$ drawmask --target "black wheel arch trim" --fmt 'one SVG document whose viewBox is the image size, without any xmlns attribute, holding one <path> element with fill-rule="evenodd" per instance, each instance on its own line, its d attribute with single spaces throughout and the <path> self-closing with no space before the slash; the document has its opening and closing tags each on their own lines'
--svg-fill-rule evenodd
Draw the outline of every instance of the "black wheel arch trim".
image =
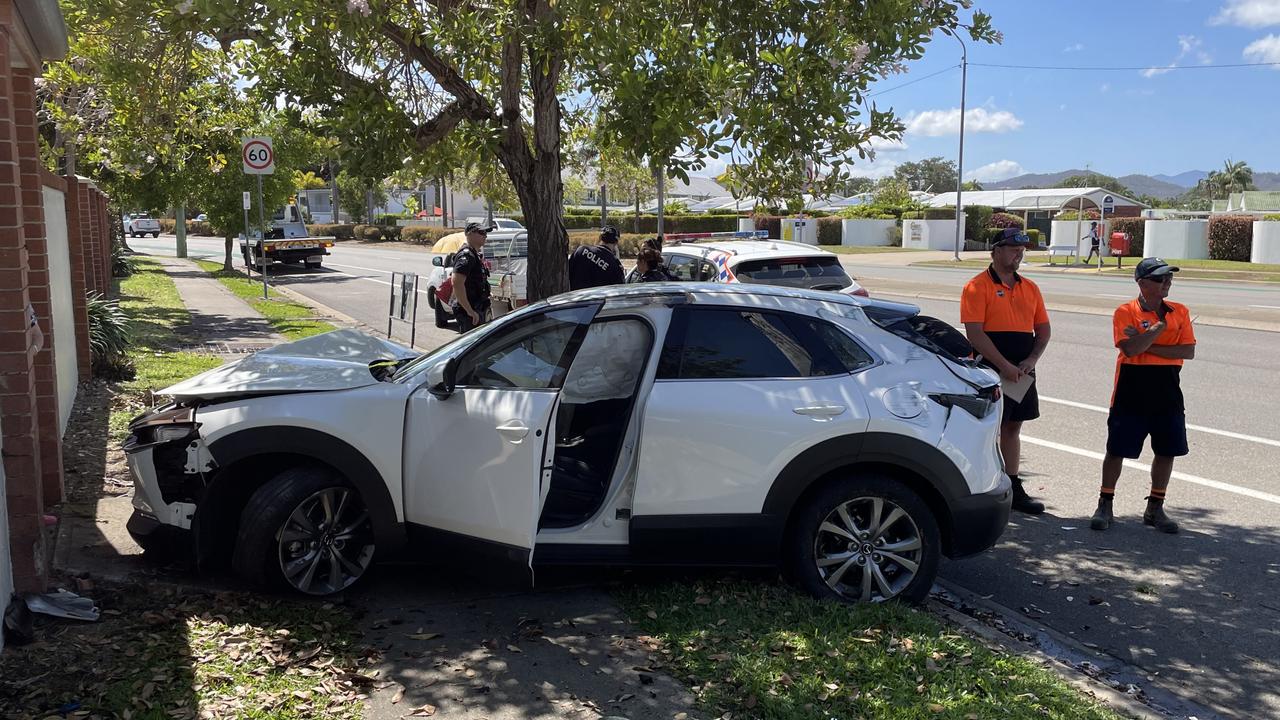
<svg viewBox="0 0 1280 720">
<path fill-rule="evenodd" d="M 382 475 L 363 453 L 341 439 L 322 431 L 299 427 L 260 427 L 234 432 L 210 444 L 209 452 L 220 467 L 227 467 L 239 461 L 262 455 L 286 453 L 309 457 L 328 465 L 345 477 L 359 492 L 369 511 L 379 554 L 400 549 L 407 543 L 405 526 L 397 517 L 393 500 Z"/>
</svg>

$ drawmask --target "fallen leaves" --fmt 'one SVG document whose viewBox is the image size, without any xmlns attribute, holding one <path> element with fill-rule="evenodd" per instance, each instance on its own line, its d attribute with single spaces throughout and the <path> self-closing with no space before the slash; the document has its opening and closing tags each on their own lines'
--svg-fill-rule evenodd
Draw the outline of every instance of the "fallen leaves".
<svg viewBox="0 0 1280 720">
<path fill-rule="evenodd" d="M 424 704 L 403 715 L 399 716 L 402 718 L 415 717 L 428 717 L 436 715 L 437 710 L 436 706 L 429 704 Z"/>
</svg>

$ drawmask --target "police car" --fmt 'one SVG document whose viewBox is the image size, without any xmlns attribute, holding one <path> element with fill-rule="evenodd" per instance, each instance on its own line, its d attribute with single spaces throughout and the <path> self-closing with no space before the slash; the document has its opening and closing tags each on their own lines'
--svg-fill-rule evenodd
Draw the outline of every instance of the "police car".
<svg viewBox="0 0 1280 720">
<path fill-rule="evenodd" d="M 928 593 L 942 556 L 959 557 L 987 550 L 1004 531 L 1012 494 L 997 447 L 1001 404 L 999 377 L 963 358 L 963 335 L 909 306 L 830 292 L 746 284 L 645 283 L 579 290 L 521 308 L 426 354 L 351 330 L 340 330 L 265 350 L 164 389 L 172 402 L 132 420 L 124 450 L 135 482 L 129 531 L 147 550 L 191 546 L 200 567 L 228 564 L 250 581 L 313 595 L 338 593 L 364 577 L 374 560 L 402 554 L 460 562 L 494 577 L 530 576 L 534 563 L 780 566 L 809 593 L 850 601 L 921 600 Z"/>
<path fill-rule="evenodd" d="M 839 292 L 866 297 L 868 292 L 844 270 L 838 255 L 811 245 L 794 242 L 768 239 L 768 231 L 738 231 L 740 232 L 671 234 L 664 237 L 669 244 L 663 248 L 664 264 L 676 280 L 727 283 L 748 283 Z M 628 278 L 628 283 L 636 280 L 634 271 Z"/>
</svg>

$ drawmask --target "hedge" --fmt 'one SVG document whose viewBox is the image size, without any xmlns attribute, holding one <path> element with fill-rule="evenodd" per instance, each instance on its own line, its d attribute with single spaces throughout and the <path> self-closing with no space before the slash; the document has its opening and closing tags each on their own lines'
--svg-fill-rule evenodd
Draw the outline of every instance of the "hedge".
<svg viewBox="0 0 1280 720">
<path fill-rule="evenodd" d="M 901 219 L 947 220 L 953 220 L 956 216 L 956 209 L 953 207 L 944 207 L 942 208 L 926 208 L 920 211 L 904 212 Z"/>
<path fill-rule="evenodd" d="M 664 215 L 664 233 L 721 232 L 737 231 L 737 215 L 711 214 Z M 657 215 L 640 215 L 637 228 L 636 217 L 632 214 L 610 213 L 608 222 L 623 231 L 630 230 L 643 234 L 657 234 Z M 583 214 L 574 213 L 563 215 L 563 222 L 566 228 L 579 230 L 596 229 L 601 225 L 599 213 Z"/>
<path fill-rule="evenodd" d="M 1009 213 L 997 212 L 992 214 L 986 225 L 987 228 L 995 228 L 1002 229 L 1012 227 L 1022 229 L 1024 226 L 1024 219 L 1018 216 Z"/>
<path fill-rule="evenodd" d="M 817 242 L 821 245 L 841 245 L 843 239 L 842 224 L 844 219 L 837 217 L 824 217 L 817 220 Z"/>
<path fill-rule="evenodd" d="M 1078 210 L 1067 210 L 1059 213 L 1053 220 L 1060 221 L 1076 220 L 1079 214 Z M 1100 214 L 1097 209 L 1086 209 L 1084 220 L 1100 220 Z"/>
<path fill-rule="evenodd" d="M 965 238 L 970 239 L 980 239 L 984 237 L 984 230 L 990 226 L 990 221 L 993 214 L 993 208 L 985 205 L 973 205 L 964 207 L 965 217 Z"/>
<path fill-rule="evenodd" d="M 463 231 L 463 228 L 442 228 L 430 226 L 409 226 L 401 228 L 400 239 L 405 242 L 422 245 L 434 245 L 437 241 L 446 236 Z"/>
<path fill-rule="evenodd" d="M 1250 215 L 1220 216 L 1210 218 L 1208 229 L 1208 245 L 1210 259 L 1249 262 L 1251 258 L 1252 240 L 1252 225 L 1255 218 Z"/>
<path fill-rule="evenodd" d="M 983 241 L 988 249 L 992 243 L 1000 237 L 1005 228 L 988 228 L 984 230 Z M 1032 241 L 1031 249 L 1038 249 L 1041 245 L 1042 235 L 1040 231 L 1035 229 L 1025 230 L 1025 232 Z"/>
<path fill-rule="evenodd" d="M 1262 219 L 1264 221 L 1280 221 L 1280 213 L 1276 213 L 1274 214 L 1269 214 L 1265 215 Z"/>
<path fill-rule="evenodd" d="M 331 236 L 339 240 L 350 240 L 354 239 L 354 230 L 356 226 L 352 224 L 312 224 L 307 226 L 308 233 L 312 236 Z"/>
<path fill-rule="evenodd" d="M 620 235 L 618 252 L 621 257 L 635 257 L 645 240 L 653 237 L 653 234 L 633 233 L 624 233 Z M 599 243 L 599 232 L 591 230 L 582 230 L 580 231 L 569 231 L 568 236 L 570 253 L 582 245 L 593 246 Z"/>
<path fill-rule="evenodd" d="M 769 238 L 781 238 L 781 224 L 782 216 L 772 215 L 757 215 L 753 217 L 755 229 L 758 231 L 762 230 L 767 231 Z"/>
<path fill-rule="evenodd" d="M 1110 232 L 1128 233 L 1130 240 L 1130 246 L 1126 257 L 1143 257 L 1145 225 L 1145 218 L 1113 218 L 1110 222 Z M 1103 239 L 1109 243 L 1109 238 Z"/>
</svg>

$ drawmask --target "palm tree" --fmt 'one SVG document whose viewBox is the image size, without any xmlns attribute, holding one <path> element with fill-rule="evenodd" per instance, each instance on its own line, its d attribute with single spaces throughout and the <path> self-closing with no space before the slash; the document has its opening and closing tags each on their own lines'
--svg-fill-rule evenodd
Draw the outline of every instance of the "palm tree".
<svg viewBox="0 0 1280 720">
<path fill-rule="evenodd" d="M 1225 183 L 1222 174 L 1217 171 L 1210 171 L 1206 177 L 1200 180 L 1197 184 L 1197 188 L 1202 190 L 1206 196 L 1211 200 L 1216 198 L 1220 189 L 1225 189 Z"/>
<path fill-rule="evenodd" d="M 1242 191 L 1249 189 L 1253 182 L 1253 171 L 1245 161 L 1233 161 L 1229 159 L 1224 162 L 1224 169 L 1220 176 L 1224 191 L 1229 192 L 1233 190 Z"/>
</svg>

